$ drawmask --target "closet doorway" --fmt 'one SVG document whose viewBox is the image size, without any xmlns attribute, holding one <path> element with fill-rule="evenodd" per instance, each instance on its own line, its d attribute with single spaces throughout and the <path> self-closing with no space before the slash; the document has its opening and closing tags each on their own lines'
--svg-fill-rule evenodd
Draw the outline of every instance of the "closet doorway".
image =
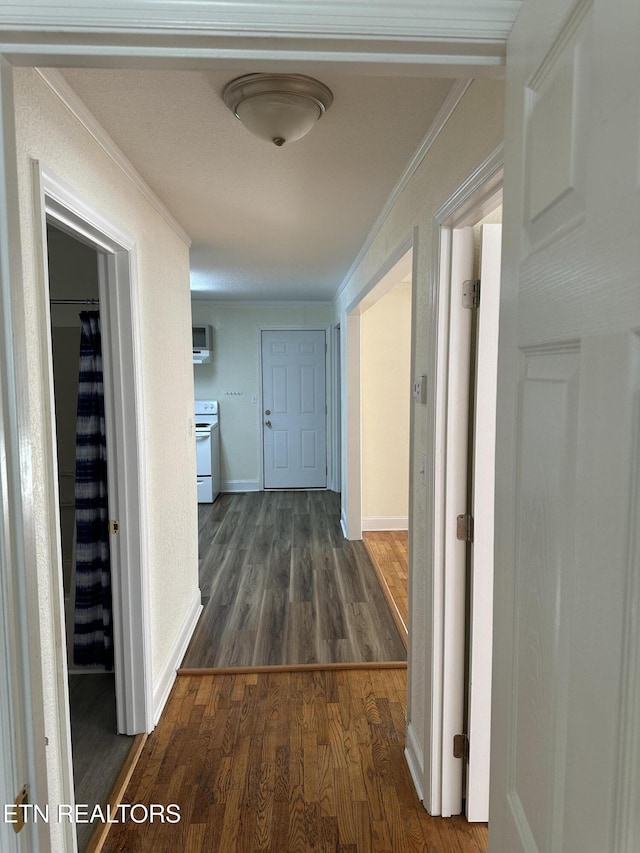
<svg viewBox="0 0 640 853">
<path fill-rule="evenodd" d="M 100 313 L 98 251 L 48 223 L 47 244 L 59 505 L 71 736 L 75 798 L 78 803 L 104 806 L 134 739 L 130 736 L 118 734 L 113 646 L 113 630 L 109 533 L 109 474 L 107 460 L 108 427 L 105 422 Z M 93 826 L 78 825 L 78 850 L 85 848 Z"/>
</svg>

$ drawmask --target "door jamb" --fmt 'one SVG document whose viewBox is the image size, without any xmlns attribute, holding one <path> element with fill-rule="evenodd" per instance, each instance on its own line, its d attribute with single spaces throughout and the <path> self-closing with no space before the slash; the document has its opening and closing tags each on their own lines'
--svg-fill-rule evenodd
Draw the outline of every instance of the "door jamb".
<svg viewBox="0 0 640 853">
<path fill-rule="evenodd" d="M 36 213 L 39 223 L 40 250 L 37 269 L 41 280 L 41 335 L 50 345 L 42 348 L 43 376 L 49 379 L 43 393 L 50 424 L 47 432 L 48 484 L 51 526 L 53 584 L 59 608 L 63 607 L 60 558 L 60 536 L 57 503 L 55 428 L 50 332 L 48 269 L 46 254 L 46 220 L 98 251 L 101 318 L 103 329 L 103 365 L 107 415 L 111 429 L 109 510 L 120 522 L 120 533 L 111 536 L 111 550 L 116 552 L 115 571 L 112 578 L 114 647 L 118 729 L 130 735 L 153 730 L 153 704 L 147 556 L 148 546 L 145 503 L 141 498 L 145 476 L 145 459 L 136 252 L 135 242 L 114 224 L 108 221 L 72 188 L 37 161 L 33 161 Z M 62 743 L 68 740 L 67 660 L 59 648 L 56 655 L 59 707 L 67 709 L 67 719 L 60 718 Z M 59 632 L 64 629 L 61 610 L 57 615 Z"/>
<path fill-rule="evenodd" d="M 444 676 L 445 658 L 452 643 L 451 631 L 455 629 L 445 617 L 445 524 L 447 421 L 447 400 L 449 341 L 449 295 L 451 287 L 450 249 L 453 229 L 477 222 L 495 206 L 494 199 L 502 186 L 503 164 L 503 148 L 501 144 L 449 197 L 435 213 L 433 238 L 434 314 L 436 318 L 436 356 L 434 445 L 433 449 L 434 473 L 432 498 L 434 530 L 432 545 L 432 611 L 430 615 L 432 659 L 430 663 L 431 681 L 428 686 L 425 742 L 429 745 L 426 751 L 430 756 L 429 766 L 424 767 L 423 791 L 425 808 L 432 815 L 440 815 L 442 811 L 443 755 L 445 746 L 443 742 L 444 722 L 460 698 L 445 694 Z"/>
<path fill-rule="evenodd" d="M 326 463 L 327 467 L 326 488 L 329 488 L 333 475 L 333 436 L 331 428 L 333 415 L 332 380 L 332 363 L 331 328 L 329 324 L 318 323 L 306 325 L 288 325 L 258 324 L 257 329 L 258 369 L 258 406 L 257 425 L 259 437 L 259 466 L 258 491 L 264 491 L 264 469 L 263 402 L 262 331 L 323 331 L 325 335 L 325 398 L 327 410 L 325 420 Z"/>
</svg>

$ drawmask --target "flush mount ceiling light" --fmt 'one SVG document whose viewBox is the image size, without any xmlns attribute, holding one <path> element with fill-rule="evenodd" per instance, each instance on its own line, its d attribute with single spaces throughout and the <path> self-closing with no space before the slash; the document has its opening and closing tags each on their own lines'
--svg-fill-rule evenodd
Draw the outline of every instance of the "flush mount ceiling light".
<svg viewBox="0 0 640 853">
<path fill-rule="evenodd" d="M 308 76 L 292 74 L 274 74 L 254 73 L 234 79 L 225 86 L 222 95 L 224 102 L 253 135 L 279 146 L 300 139 L 308 133 L 331 105 L 333 98 L 331 90 L 320 82 Z"/>
</svg>

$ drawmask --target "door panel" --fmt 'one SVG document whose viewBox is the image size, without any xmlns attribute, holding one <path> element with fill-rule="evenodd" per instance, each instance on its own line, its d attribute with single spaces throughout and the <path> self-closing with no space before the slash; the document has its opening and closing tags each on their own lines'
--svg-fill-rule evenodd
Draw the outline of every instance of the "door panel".
<svg viewBox="0 0 640 853">
<path fill-rule="evenodd" d="M 636 551 L 640 367 L 639 345 L 640 196 L 638 189 L 640 42 L 640 6 L 633 0 L 525 0 L 508 46 L 503 282 L 501 298 L 496 486 L 495 600 L 490 852 L 628 853 L 637 848 L 640 667 L 637 610 L 640 600 Z"/>
<path fill-rule="evenodd" d="M 305 488 L 326 487 L 327 480 L 326 461 L 325 353 L 326 334 L 319 330 L 285 331 L 262 331 L 263 410 L 264 480 L 265 488 Z"/>
</svg>

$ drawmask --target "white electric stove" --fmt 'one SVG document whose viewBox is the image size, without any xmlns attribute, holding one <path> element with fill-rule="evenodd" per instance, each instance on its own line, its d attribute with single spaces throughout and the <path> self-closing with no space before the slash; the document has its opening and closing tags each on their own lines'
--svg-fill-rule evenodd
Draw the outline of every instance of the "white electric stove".
<svg viewBox="0 0 640 853">
<path fill-rule="evenodd" d="M 197 471 L 197 498 L 199 503 L 212 503 L 219 494 L 221 478 L 220 469 L 220 450 L 218 408 L 218 402 L 210 400 L 195 400 L 195 420 Z"/>
</svg>

